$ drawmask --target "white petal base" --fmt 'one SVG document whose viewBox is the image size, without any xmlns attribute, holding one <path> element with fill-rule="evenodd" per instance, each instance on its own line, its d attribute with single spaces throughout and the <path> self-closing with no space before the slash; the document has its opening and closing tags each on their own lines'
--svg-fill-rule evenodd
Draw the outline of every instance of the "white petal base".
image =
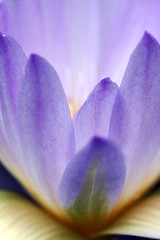
<svg viewBox="0 0 160 240">
<path fill-rule="evenodd" d="M 84 240 L 75 234 L 69 229 L 65 226 L 48 215 L 45 211 L 40 209 L 22 197 L 17 194 L 12 193 L 4 191 L 0 191 L 0 239 L 3 240 L 72 240 L 70 239 L 79 240 Z"/>
<path fill-rule="evenodd" d="M 116 221 L 115 221 L 113 225 L 107 228 L 99 235 L 112 234 L 117 234 L 137 236 L 144 237 L 159 239 L 160 239 L 160 194 L 157 194 L 141 202 L 134 207 L 123 215 L 123 216 Z"/>
</svg>

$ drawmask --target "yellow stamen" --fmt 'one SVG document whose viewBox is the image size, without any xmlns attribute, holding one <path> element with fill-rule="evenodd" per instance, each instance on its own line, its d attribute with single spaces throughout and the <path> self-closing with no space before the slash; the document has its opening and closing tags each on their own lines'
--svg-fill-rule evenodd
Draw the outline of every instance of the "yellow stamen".
<svg viewBox="0 0 160 240">
<path fill-rule="evenodd" d="M 82 104 L 76 104 L 70 101 L 69 102 L 69 106 L 72 119 L 73 117 L 81 105 Z"/>
</svg>

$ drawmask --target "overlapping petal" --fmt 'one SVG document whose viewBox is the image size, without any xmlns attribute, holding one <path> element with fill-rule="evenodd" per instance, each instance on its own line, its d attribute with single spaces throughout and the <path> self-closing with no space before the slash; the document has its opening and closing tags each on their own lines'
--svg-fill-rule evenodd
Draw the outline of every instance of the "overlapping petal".
<svg viewBox="0 0 160 240">
<path fill-rule="evenodd" d="M 111 234 L 115 235 L 116 234 L 120 234 L 145 237 L 157 239 L 159 239 L 160 237 L 160 194 L 157 194 L 152 196 L 147 199 L 142 201 L 134 207 L 121 216 L 110 226 L 106 228 L 107 229 L 102 232 L 105 234 Z"/>
<path fill-rule="evenodd" d="M 69 164 L 66 169 L 61 182 L 59 189 L 58 195 L 58 199 L 61 205 L 65 210 L 74 220 L 74 224 L 80 223 L 79 228 L 84 227 L 89 231 L 90 227 L 95 230 L 97 227 L 99 228 L 106 218 L 109 212 L 113 207 L 115 203 L 119 197 L 123 189 L 125 181 L 125 165 L 124 161 L 123 156 L 117 147 L 112 143 L 104 139 L 95 137 L 90 141 L 88 145 L 77 154 Z"/>
<path fill-rule="evenodd" d="M 36 206 L 35 206 L 25 199 L 16 194 L 4 191 L 0 191 L 0 239 L 7 240 L 15 240 L 19 239 L 24 240 L 50 240 L 48 239 L 57 240 L 72 240 L 70 239 L 79 240 L 85 240 L 73 232 L 57 220 L 48 215 L 45 211 Z"/>
<path fill-rule="evenodd" d="M 25 64 L 26 66 L 27 59 L 23 51 L 17 42 L 11 37 L 5 36 L 0 35 L 0 90 L 1 88 L 0 95 L 0 158 L 4 165 L 11 170 L 12 168 L 12 173 L 17 176 L 17 178 L 21 179 L 25 179 L 23 170 L 22 169 L 22 165 L 20 159 L 20 149 L 18 133 L 17 124 L 17 101 L 19 88 L 21 80 L 24 74 Z"/>
<path fill-rule="evenodd" d="M 72 123 L 68 106 L 62 87 L 56 74 L 49 64 L 47 69 L 47 63 L 41 59 L 40 71 L 37 64 L 37 68 L 35 73 L 32 77 L 28 72 L 26 83 L 25 80 L 21 83 L 21 82 L 24 77 L 27 59 L 21 48 L 16 41 L 9 37 L 0 36 L 0 84 L 1 88 L 0 97 L 0 122 L 1 126 L 0 131 L 0 157 L 3 164 L 34 196 L 38 200 L 45 205 L 47 204 L 44 200 L 45 197 L 50 202 L 50 206 L 56 208 L 53 203 L 53 197 L 65 167 L 70 160 L 74 152 L 74 136 Z M 38 111 L 35 108 L 35 115 L 29 118 L 30 113 L 32 113 L 34 100 L 36 97 L 35 102 L 40 105 Z M 34 86 L 38 86 L 36 82 L 36 74 L 39 74 L 37 81 L 41 81 L 42 79 L 43 84 L 39 85 L 39 89 L 37 89 L 37 94 L 33 95 L 34 90 Z M 32 61 L 34 57 L 36 58 L 35 63 L 38 62 L 38 57 L 32 55 L 32 59 L 28 64 L 28 69 L 32 68 L 30 71 L 31 73 L 33 69 L 34 61 Z M 42 137 L 39 141 L 34 139 L 33 131 L 34 127 L 40 122 L 45 124 L 43 125 L 37 125 L 37 135 L 34 131 L 36 137 Z M 33 149 L 32 154 L 29 149 L 31 145 L 27 144 L 27 139 L 31 144 L 35 141 L 38 147 Z M 48 145 L 50 159 L 45 160 L 45 167 L 42 160 L 47 154 L 46 149 Z M 33 124 L 32 130 L 25 127 L 28 125 L 23 125 L 25 120 L 23 115 L 27 116 L 29 128 Z M 31 89 L 33 86 L 33 92 L 26 92 L 24 89 L 26 85 Z M 44 138 L 42 140 L 43 131 L 41 131 L 41 126 L 46 133 L 45 138 L 45 142 L 43 142 Z M 19 93 L 20 109 L 20 114 L 18 115 L 18 95 Z M 34 121 L 30 120 L 35 117 L 37 113 L 37 120 Z M 34 85 L 29 85 L 30 80 Z M 47 110 L 50 115 L 46 116 Z M 52 135 L 52 139 L 47 137 Z M 52 123 L 54 119 L 54 128 Z M 45 84 L 47 88 L 43 88 Z M 47 91 L 49 86 L 50 91 Z M 55 105 L 53 108 L 53 101 Z M 31 98 L 29 98 L 29 93 Z"/>
<path fill-rule="evenodd" d="M 24 73 L 25 65 L 27 61 L 27 59 L 23 51 L 16 41 L 14 40 L 10 37 L 5 37 L 1 35 L 0 36 L 0 89 L 1 87 L 0 96 L 0 106 L 1 112 L 0 116 L 1 128 L 2 133 L 5 137 L 9 144 L 13 146 L 14 143 L 16 138 L 16 134 L 15 134 L 17 122 L 17 99 L 19 87 L 20 82 Z"/>
<path fill-rule="evenodd" d="M 83 97 L 86 91 L 83 84 L 87 84 L 89 89 L 91 90 L 95 82 L 95 77 L 97 74 L 97 70 L 93 67 L 98 64 L 96 57 L 98 53 L 98 44 L 96 47 L 98 32 L 98 19 L 97 10 L 98 4 L 90 1 L 86 3 L 85 1 L 52 1 L 48 0 L 44 1 L 43 0 L 13 1 L 3 1 L 0 5 L 0 15 L 1 19 L 0 24 L 0 30 L 7 34 L 11 35 L 20 43 L 27 54 L 34 53 L 32 52 L 39 54 L 47 59 L 54 66 L 63 82 L 63 85 L 68 97 L 71 102 L 76 101 L 76 103 L 83 101 Z M 87 50 L 89 58 L 84 58 L 83 55 Z M 86 82 L 87 77 L 89 81 Z M 29 9 L 26 11 L 23 9 Z M 91 42 L 89 36 L 91 36 Z"/>
<path fill-rule="evenodd" d="M 36 55 L 32 55 L 27 63 L 25 76 L 22 82 L 19 94 L 19 105 L 18 109 L 19 113 L 19 131 L 20 135 L 24 161 L 28 168 L 28 172 L 33 181 L 40 190 L 41 196 L 45 198 L 49 195 L 51 203 L 53 202 L 60 180 L 65 168 L 72 157 L 74 153 L 74 135 L 72 122 L 66 98 L 59 79 L 54 69 L 42 58 Z"/>
<path fill-rule="evenodd" d="M 5 37 L 1 35 L 0 36 L 0 90 L 1 88 L 0 95 L 1 116 L 0 121 L 1 119 L 1 127 L 4 131 L 2 132 L 6 134 L 6 136 L 7 140 L 11 146 L 14 146 L 14 142 L 16 141 L 16 137 L 17 117 L 17 102 L 19 87 L 22 78 L 24 74 L 25 67 L 27 60 L 27 58 L 19 45 L 15 40 L 10 37 Z"/>
<path fill-rule="evenodd" d="M 131 58 L 119 91 L 117 85 L 106 79 L 100 82 L 74 117 L 74 129 L 65 95 L 58 77 L 54 70 L 43 58 L 33 55 L 29 58 L 24 78 L 23 75 L 27 59 L 21 48 L 12 38 L 0 36 L 0 157 L 4 164 L 45 207 L 61 217 L 64 222 L 70 220 L 59 206 L 59 202 L 64 210 L 75 222 L 76 227 L 88 234 L 92 233 L 107 224 L 106 218 L 110 212 L 109 220 L 117 217 L 117 213 L 128 200 L 134 201 L 159 177 L 160 173 L 160 98 L 159 94 L 160 90 L 160 46 L 153 37 L 146 33 Z M 97 1 L 75 1 L 70 2 L 64 1 L 62 5 L 58 2 L 49 0 L 43 1 L 7 0 L 0 3 L 0 17 L 6 21 L 0 21 L 0 27 L 6 32 L 11 32 L 22 44 L 28 54 L 32 49 L 47 57 L 59 72 L 66 90 L 68 98 L 74 104 L 82 101 L 95 82 L 106 74 L 119 81 L 127 60 L 127 55 L 123 55 L 121 47 L 128 41 L 130 46 L 124 52 L 130 53 L 137 40 L 141 35 L 143 27 L 139 24 L 137 37 L 132 39 L 137 31 L 132 27 L 132 34 L 125 36 L 127 31 L 120 20 L 127 18 L 126 27 L 133 25 L 131 12 L 137 16 L 139 11 L 135 11 L 139 5 L 137 0 L 132 3 L 128 0 L 124 0 L 119 11 L 119 5 L 116 0 L 111 3 L 103 0 L 101 4 Z M 142 202 L 127 212 L 104 231 L 105 234 L 128 234 L 156 238 L 160 238 L 159 223 L 159 196 L 154 196 L 146 201 Z M 12 198 L 12 194 L 0 193 L 0 226 L 0 237 L 17 239 L 19 236 L 32 239 L 30 234 L 25 232 L 28 221 L 16 222 L 15 227 L 3 232 L 17 216 L 26 215 L 32 225 L 41 218 L 37 210 L 15 197 L 16 201 Z M 42 232 L 46 234 L 46 229 L 49 225 L 49 231 L 47 237 L 54 239 L 80 239 L 70 231 L 64 230 L 64 226 L 54 219 L 52 223 L 46 220 L 46 227 L 39 225 L 37 229 L 42 227 Z M 154 9 L 155 15 L 159 17 L 160 3 L 147 0 L 142 12 L 146 15 L 150 9 Z M 121 152 L 114 144 L 115 142 L 125 155 L 127 171 L 126 185 L 125 181 L 125 164 Z M 112 21 L 119 31 L 106 27 L 108 21 Z M 108 137 L 109 130 L 109 140 L 99 138 L 95 138 L 86 146 L 93 136 Z M 34 212 L 33 221 L 25 214 L 30 211 Z M 76 138 L 76 151 L 80 150 L 70 162 L 75 152 L 74 130 Z M 55 236 L 54 224 L 61 233 Z M 118 34 L 120 44 L 116 44 L 112 39 L 117 39 Z M 106 15 L 105 7 L 114 17 Z M 39 235 L 34 235 L 32 230 L 33 239 L 39 239 Z M 116 54 L 108 56 L 110 49 Z M 55 197 L 59 186 L 58 201 Z M 128 11 L 128 3 L 133 11 Z M 20 205 L 21 211 L 15 214 Z M 115 72 L 115 65 L 120 67 Z M 146 214 L 150 215 L 150 219 L 146 218 Z M 152 24 L 151 30 L 157 25 Z M 28 8 L 32 11 L 22 11 Z M 82 88 L 83 83 L 87 92 Z M 42 219 L 49 219 L 43 215 Z M 31 21 L 33 27 L 29 28 Z M 149 15 L 149 19 L 155 19 Z M 120 60 L 121 64 L 115 64 Z M 120 200 L 116 203 L 122 193 Z M 125 184 L 125 191 L 122 192 Z M 101 37 L 102 33 L 105 39 Z"/>
<path fill-rule="evenodd" d="M 133 195 L 136 198 L 135 192 L 142 182 L 145 181 L 144 177 L 147 177 L 147 185 L 151 184 L 151 179 L 156 179 L 159 173 L 160 165 L 159 159 L 156 159 L 160 145 L 160 91 L 160 83 L 159 85 L 160 77 L 160 47 L 157 41 L 152 36 L 147 33 L 146 32 L 143 38 L 134 52 L 131 57 L 118 94 L 116 98 L 111 119 L 111 124 L 109 132 L 109 138 L 116 142 L 122 150 L 126 157 L 127 174 L 126 195 L 126 199 Z M 137 194 L 141 194 L 142 189 L 138 188 Z M 152 172 L 149 172 L 151 166 Z M 155 160 L 157 164 L 153 164 Z"/>
<path fill-rule="evenodd" d="M 103 79 L 94 89 L 90 95 L 79 110 L 78 110 L 73 118 L 76 142 L 76 151 L 77 151 L 83 148 L 94 136 L 98 136 L 102 137 L 107 138 L 108 134 L 109 127 L 112 110 L 115 98 L 117 93 L 118 87 L 116 83 L 110 82 L 112 81 L 108 78 L 109 79 Z"/>
<path fill-rule="evenodd" d="M 1 0 L 0 9 L 0 29 L 3 33 L 11 35 L 20 43 L 27 54 L 36 53 L 46 58 L 54 66 L 63 82 L 65 91 L 72 102 L 81 103 L 86 98 L 97 82 L 107 76 L 110 76 L 113 81 L 120 82 L 123 76 L 130 55 L 141 38 L 145 30 L 149 31 L 160 41 L 160 35 L 159 31 L 160 19 L 159 17 L 160 5 L 159 1 L 147 0 L 133 0 L 135 1 L 125 0 L 121 1 L 121 5 L 118 0 L 106 1 L 107 0 L 96 1 L 88 0 L 87 2 L 79 0 L 75 1 L 71 1 L 65 0 L 61 1 L 43 0 Z"/>
</svg>

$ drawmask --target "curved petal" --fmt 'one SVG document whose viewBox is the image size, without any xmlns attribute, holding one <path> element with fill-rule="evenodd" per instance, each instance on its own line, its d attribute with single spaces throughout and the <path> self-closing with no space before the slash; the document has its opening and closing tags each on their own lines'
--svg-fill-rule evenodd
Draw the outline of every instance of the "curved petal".
<svg viewBox="0 0 160 240">
<path fill-rule="evenodd" d="M 31 203 L 25 199 L 18 195 L 10 192 L 0 191 L 0 239 L 4 239 L 15 240 L 19 239 L 24 240 L 50 240 L 48 239 L 57 240 L 68 240 L 72 239 L 79 240 L 85 240 L 77 235 L 57 220 L 48 215 L 45 211 L 35 206 Z"/>
<path fill-rule="evenodd" d="M 113 235 L 117 234 L 121 234 L 137 236 L 152 238 L 156 239 L 160 239 L 160 194 L 156 194 L 158 195 L 154 195 L 147 199 L 142 201 L 134 207 L 133 207 L 120 217 L 110 226 L 103 231 L 103 234 L 113 234 Z"/>
<path fill-rule="evenodd" d="M 10 34 L 20 43 L 27 54 L 36 53 L 42 56 L 53 64 L 63 82 L 64 88 L 70 101 L 78 103 L 82 101 L 87 88 L 84 88 L 84 82 L 91 90 L 95 83 L 95 76 L 97 75 L 97 70 L 93 67 L 98 64 L 95 54 L 97 54 L 98 47 L 97 43 L 98 29 L 98 17 L 97 10 L 98 4 L 90 1 L 86 3 L 86 1 L 78 2 L 59 1 L 41 0 L 27 1 L 23 0 L 13 1 L 2 1 L 0 8 L 0 15 L 1 19 L 0 24 L 0 29 L 6 34 Z M 85 59 L 83 54 L 86 50 L 90 56 Z M 90 37 L 91 37 L 91 41 L 86 41 Z M 91 80 L 86 82 L 86 79 Z M 93 79 L 94 83 L 91 84 Z"/>
<path fill-rule="evenodd" d="M 26 73 L 20 89 L 19 98 L 19 130 L 23 153 L 24 165 L 25 163 L 32 180 L 40 190 L 41 194 L 45 199 L 48 195 L 52 204 L 60 181 L 64 171 L 68 163 L 73 156 L 74 152 L 74 134 L 72 122 L 66 98 L 59 79 L 54 69 L 42 58 L 36 55 L 32 55 L 29 60 L 26 69 Z"/>
<path fill-rule="evenodd" d="M 108 213 L 113 207 L 115 203 L 119 197 L 123 189 L 125 181 L 125 165 L 123 157 L 121 153 L 114 144 L 106 140 L 101 138 L 95 137 L 88 145 L 77 154 L 69 164 L 66 169 L 63 176 L 59 187 L 58 196 L 58 200 L 61 205 L 70 217 L 71 216 L 74 220 L 74 224 L 81 223 L 79 227 L 87 227 L 88 232 L 91 224 L 92 230 L 101 227 Z"/>
<path fill-rule="evenodd" d="M 103 79 L 94 89 L 90 95 L 79 110 L 78 110 L 73 118 L 73 122 L 74 126 L 76 143 L 76 151 L 77 151 L 83 148 L 94 136 L 98 136 L 102 137 L 107 138 L 108 134 L 109 127 L 112 110 L 115 98 L 117 93 L 118 87 L 115 83 L 111 82 L 110 79 Z"/>
<path fill-rule="evenodd" d="M 147 176 L 147 186 L 149 186 L 153 180 L 159 176 L 160 168 L 160 161 L 156 158 L 160 145 L 160 90 L 160 47 L 157 41 L 152 36 L 147 33 L 146 32 L 143 38 L 131 56 L 128 66 L 118 93 L 115 102 L 111 119 L 109 134 L 109 138 L 113 141 L 117 143 L 122 150 L 126 158 L 127 178 L 124 197 L 128 199 L 132 196 L 135 198 L 141 195 L 141 190 L 143 193 L 143 189 L 140 189 L 141 183 L 145 181 L 145 177 Z M 151 167 L 152 172 L 149 171 Z"/>
<path fill-rule="evenodd" d="M 26 53 L 29 54 L 34 52 L 46 58 L 54 66 L 63 82 L 67 97 L 73 102 L 79 103 L 83 102 L 98 81 L 109 75 L 113 81 L 120 82 L 126 67 L 130 55 L 142 36 L 145 30 L 149 31 L 160 41 L 160 33 L 159 29 L 160 21 L 159 15 L 160 9 L 160 2 L 151 0 L 133 0 L 135 1 L 125 0 L 121 1 L 121 5 L 118 0 L 107 1 L 103 0 L 99 1 L 71 1 L 65 0 L 61 1 L 41 0 L 1 0 L 0 9 L 0 29 L 3 33 L 12 35 L 22 46 Z"/>
<path fill-rule="evenodd" d="M 15 142 L 17 143 L 16 134 L 17 136 L 17 102 L 19 86 L 23 76 L 27 60 L 27 59 L 23 51 L 17 42 L 13 39 L 11 37 L 5 36 L 0 35 L 0 107 L 1 111 L 0 118 L 0 126 L 10 146 L 16 147 L 15 146 Z"/>
<path fill-rule="evenodd" d="M 17 102 L 18 94 L 20 83 L 24 74 L 25 64 L 26 66 L 27 59 L 23 51 L 17 42 L 12 38 L 8 36 L 4 36 L 0 35 L 0 158 L 4 165 L 15 175 L 20 179 L 26 181 L 22 168 L 22 164 L 20 160 L 20 148 L 18 135 L 17 124 Z"/>
</svg>

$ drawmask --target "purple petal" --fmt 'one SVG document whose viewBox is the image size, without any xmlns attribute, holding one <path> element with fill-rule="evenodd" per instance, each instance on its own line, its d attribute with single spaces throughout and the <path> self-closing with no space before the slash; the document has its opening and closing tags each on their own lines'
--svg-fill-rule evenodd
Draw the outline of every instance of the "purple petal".
<svg viewBox="0 0 160 240">
<path fill-rule="evenodd" d="M 74 134 L 72 122 L 66 98 L 59 79 L 54 69 L 42 58 L 33 54 L 29 60 L 26 69 L 26 74 L 21 87 L 19 97 L 19 127 L 24 157 L 28 167 L 33 179 L 40 188 L 48 193 L 48 190 L 53 198 L 60 180 L 65 168 L 72 157 L 74 153 Z"/>
<path fill-rule="evenodd" d="M 123 77 L 130 56 L 141 39 L 145 31 L 148 31 L 160 41 L 160 33 L 159 29 L 160 21 L 159 15 L 160 7 L 160 1 L 144 0 L 136 0 L 132 1 L 128 0 L 123 0 L 120 5 L 118 1 L 114 0 L 112 1 L 102 1 L 103 3 L 100 2 L 99 6 L 100 6 L 99 12 L 101 13 L 100 20 L 100 31 L 99 35 L 101 36 L 99 45 L 101 45 L 100 50 L 99 68 L 99 72 L 104 75 L 107 71 L 107 75 L 114 81 L 120 83 Z"/>
<path fill-rule="evenodd" d="M 23 51 L 16 41 L 10 37 L 5 37 L 1 35 L 0 36 L 0 99 L 1 115 L 0 117 L 1 127 L 5 132 L 7 138 L 11 145 L 14 146 L 14 144 L 16 136 L 17 114 L 17 101 L 19 86 L 23 76 L 27 59 Z"/>
<path fill-rule="evenodd" d="M 68 53 L 69 44 L 67 31 L 65 28 L 67 24 L 65 16 L 67 12 L 65 8 L 66 3 L 61 3 L 56 1 L 52 1 L 48 0 L 44 1 L 40 0 L 28 1 L 22 0 L 14 1 L 7 1 L 0 3 L 0 30 L 5 34 L 13 36 L 21 45 L 28 56 L 32 53 L 36 53 L 42 56 L 48 60 L 57 69 L 60 76 L 70 96 L 73 89 L 67 87 L 68 79 L 71 75 L 71 71 L 68 67 L 70 61 L 70 57 Z"/>
<path fill-rule="evenodd" d="M 34 52 L 46 58 L 54 66 L 63 82 L 67 96 L 72 102 L 76 100 L 76 103 L 81 104 L 98 81 L 109 75 L 113 81 L 120 82 L 126 67 L 130 55 L 142 36 L 145 30 L 149 31 L 160 41 L 160 30 L 159 32 L 160 20 L 159 16 L 160 8 L 160 2 L 151 0 L 133 0 L 135 1 L 125 0 L 121 1 L 121 5 L 118 0 L 106 1 L 71 1 L 65 0 L 61 1 L 41 0 L 6 0 L 2 0 L 0 6 L 0 29 L 3 33 L 11 35 L 20 43 L 27 54 Z"/>
<path fill-rule="evenodd" d="M 17 102 L 19 87 L 21 81 L 24 74 L 25 64 L 26 66 L 27 59 L 23 51 L 19 45 L 15 40 L 10 37 L 5 37 L 0 34 L 0 157 L 2 161 L 10 170 L 13 168 L 13 172 L 16 173 L 19 171 L 21 165 L 20 158 L 20 149 L 18 136 L 17 125 Z M 18 173 L 17 176 L 22 175 Z"/>
<path fill-rule="evenodd" d="M 160 146 L 160 47 L 157 41 L 152 36 L 147 33 L 146 32 L 143 38 L 133 53 L 131 57 L 118 94 L 117 95 L 111 119 L 111 124 L 109 134 L 110 139 L 117 143 L 122 150 L 126 157 L 127 171 L 127 179 L 126 194 L 129 196 L 135 194 L 135 190 L 149 170 L 149 168 L 153 163 Z M 160 166 L 160 162 L 157 161 L 155 172 Z M 152 170 L 152 176 L 156 173 Z"/>
<path fill-rule="evenodd" d="M 111 82 L 110 79 L 104 79 L 96 86 L 90 95 L 82 106 L 76 113 L 73 119 L 75 133 L 76 143 L 76 149 L 77 151 L 83 148 L 94 136 L 98 136 L 102 137 L 107 138 L 108 134 L 109 127 L 112 110 L 114 102 L 118 88 L 116 84 Z"/>
<path fill-rule="evenodd" d="M 101 138 L 95 137 L 90 141 L 88 145 L 79 152 L 72 160 L 67 167 L 62 178 L 59 188 L 58 195 L 58 200 L 67 213 L 72 216 L 75 220 L 79 222 L 91 217 L 93 221 L 104 219 L 115 203 L 119 197 L 123 189 L 125 181 L 125 165 L 123 157 L 121 153 L 117 147 L 111 142 Z"/>
</svg>

